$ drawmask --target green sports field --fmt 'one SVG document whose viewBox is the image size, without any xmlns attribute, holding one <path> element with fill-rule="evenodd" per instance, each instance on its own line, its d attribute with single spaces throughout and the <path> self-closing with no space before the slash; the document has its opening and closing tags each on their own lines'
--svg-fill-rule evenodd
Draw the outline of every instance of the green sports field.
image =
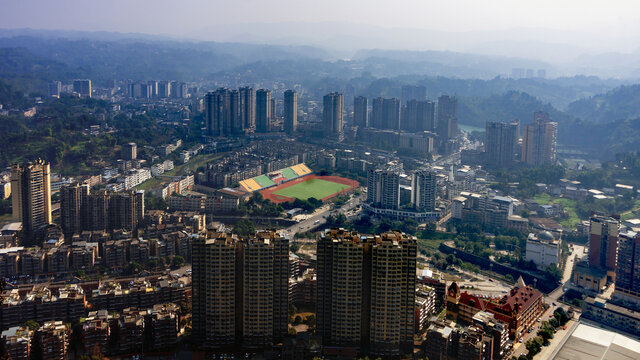
<svg viewBox="0 0 640 360">
<path fill-rule="evenodd" d="M 303 200 L 313 197 L 319 200 L 349 188 L 350 186 L 320 179 L 310 179 L 310 180 L 296 184 L 274 192 L 274 194 L 291 198 L 297 198 Z"/>
</svg>

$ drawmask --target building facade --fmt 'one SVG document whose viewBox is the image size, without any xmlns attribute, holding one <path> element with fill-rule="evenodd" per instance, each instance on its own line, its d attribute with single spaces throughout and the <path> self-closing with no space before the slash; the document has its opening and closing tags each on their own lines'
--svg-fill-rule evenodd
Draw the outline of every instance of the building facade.
<svg viewBox="0 0 640 360">
<path fill-rule="evenodd" d="M 553 165 L 556 161 L 556 145 L 557 139 L 558 123 L 552 121 L 547 113 L 537 111 L 534 115 L 534 123 L 523 126 L 523 131 L 522 154 L 521 158 L 524 163 L 535 166 L 548 165 Z"/>
<path fill-rule="evenodd" d="M 332 229 L 322 233 L 318 242 L 317 309 L 317 333 L 321 336 L 324 345 L 346 348 L 354 348 L 382 356 L 394 356 L 411 351 L 413 341 L 414 323 L 416 251 L 416 239 L 396 231 L 373 236 L 365 236 L 339 229 Z"/>
<path fill-rule="evenodd" d="M 594 214 L 590 219 L 589 242 L 589 266 L 598 269 L 603 270 L 607 272 L 607 277 L 609 282 L 615 282 L 616 269 L 617 259 L 618 243 L 620 231 L 620 223 L 618 219 L 611 217 L 607 217 Z"/>
<path fill-rule="evenodd" d="M 343 118 L 343 94 L 335 92 L 328 94 L 323 97 L 323 133 L 326 138 L 337 141 L 341 141 L 344 139 Z"/>
<path fill-rule="evenodd" d="M 284 94 L 284 131 L 290 135 L 296 132 L 298 123 L 297 118 L 297 92 L 294 90 L 287 90 Z"/>
<path fill-rule="evenodd" d="M 273 231 L 260 232 L 246 239 L 242 239 L 232 233 L 222 233 L 209 231 L 206 238 L 194 240 L 192 253 L 193 261 L 193 335 L 206 348 L 231 348 L 237 346 L 254 349 L 263 348 L 283 338 L 288 330 L 288 240 Z"/>
<path fill-rule="evenodd" d="M 518 132 L 519 128 L 519 121 L 510 123 L 498 122 L 487 122 L 485 135 L 486 137 L 485 144 L 486 162 L 489 166 L 500 167 L 510 166 L 514 164 L 517 144 L 519 136 Z"/>
<path fill-rule="evenodd" d="M 272 122 L 272 110 L 271 91 L 264 89 L 260 89 L 256 91 L 256 131 L 263 133 L 271 132 Z"/>
<path fill-rule="evenodd" d="M 50 164 L 42 160 L 37 160 L 36 162 L 27 164 L 23 166 L 14 163 L 11 169 L 11 178 L 12 200 L 13 221 L 22 222 L 22 227 L 25 237 L 29 241 L 41 240 L 45 226 L 52 223 L 51 210 Z"/>
<path fill-rule="evenodd" d="M 354 125 L 361 128 L 365 128 L 369 127 L 368 99 L 363 96 L 355 96 L 354 99 Z"/>
</svg>

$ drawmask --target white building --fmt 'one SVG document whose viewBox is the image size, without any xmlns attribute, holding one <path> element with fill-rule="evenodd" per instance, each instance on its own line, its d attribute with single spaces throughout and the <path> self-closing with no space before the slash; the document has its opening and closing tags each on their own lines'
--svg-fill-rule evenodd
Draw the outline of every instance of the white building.
<svg viewBox="0 0 640 360">
<path fill-rule="evenodd" d="M 552 264 L 559 264 L 561 251 L 559 241 L 555 240 L 552 234 L 547 231 L 540 233 L 537 238 L 534 233 L 529 234 L 526 245 L 526 261 L 533 261 L 539 268 L 544 268 Z"/>
<path fill-rule="evenodd" d="M 160 164 L 155 164 L 151 166 L 151 173 L 154 177 L 162 174 L 165 172 L 165 168 L 163 164 L 162 163 Z"/>
</svg>

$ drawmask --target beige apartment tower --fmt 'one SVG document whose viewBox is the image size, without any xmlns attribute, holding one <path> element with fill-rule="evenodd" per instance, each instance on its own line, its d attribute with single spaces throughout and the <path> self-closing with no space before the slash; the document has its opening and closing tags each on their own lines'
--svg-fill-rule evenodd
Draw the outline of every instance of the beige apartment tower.
<svg viewBox="0 0 640 360">
<path fill-rule="evenodd" d="M 366 236 L 340 229 L 331 229 L 323 233 L 318 241 L 317 250 L 318 275 L 317 282 L 317 334 L 321 336 L 323 345 L 358 349 L 364 353 L 370 353 L 378 356 L 389 357 L 411 352 L 413 342 L 414 320 L 416 254 L 416 239 L 399 232 L 395 232 Z"/>
<path fill-rule="evenodd" d="M 246 349 L 261 349 L 279 341 L 288 333 L 288 279 L 289 275 L 288 252 L 288 240 L 274 231 L 263 231 L 245 238 L 229 233 L 209 231 L 206 237 L 193 242 L 193 332 L 195 339 L 208 349 L 229 349 L 241 346 Z"/>
</svg>

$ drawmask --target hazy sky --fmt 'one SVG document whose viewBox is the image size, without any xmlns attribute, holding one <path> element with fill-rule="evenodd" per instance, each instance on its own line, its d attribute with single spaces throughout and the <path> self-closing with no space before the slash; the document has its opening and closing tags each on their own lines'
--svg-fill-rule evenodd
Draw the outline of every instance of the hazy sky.
<svg viewBox="0 0 640 360">
<path fill-rule="evenodd" d="M 376 25 L 383 27 L 419 28 L 448 31 L 499 30 L 519 27 L 604 32 L 608 37 L 640 33 L 640 1 L 628 0 L 460 0 L 282 0 L 185 0 L 177 1 L 155 0 L 0 0 L 0 28 L 21 28 L 26 27 L 42 29 L 98 30 L 125 32 L 136 32 L 179 36 L 195 33 L 212 25 L 257 22 L 315 22 L 334 21 Z"/>
</svg>

